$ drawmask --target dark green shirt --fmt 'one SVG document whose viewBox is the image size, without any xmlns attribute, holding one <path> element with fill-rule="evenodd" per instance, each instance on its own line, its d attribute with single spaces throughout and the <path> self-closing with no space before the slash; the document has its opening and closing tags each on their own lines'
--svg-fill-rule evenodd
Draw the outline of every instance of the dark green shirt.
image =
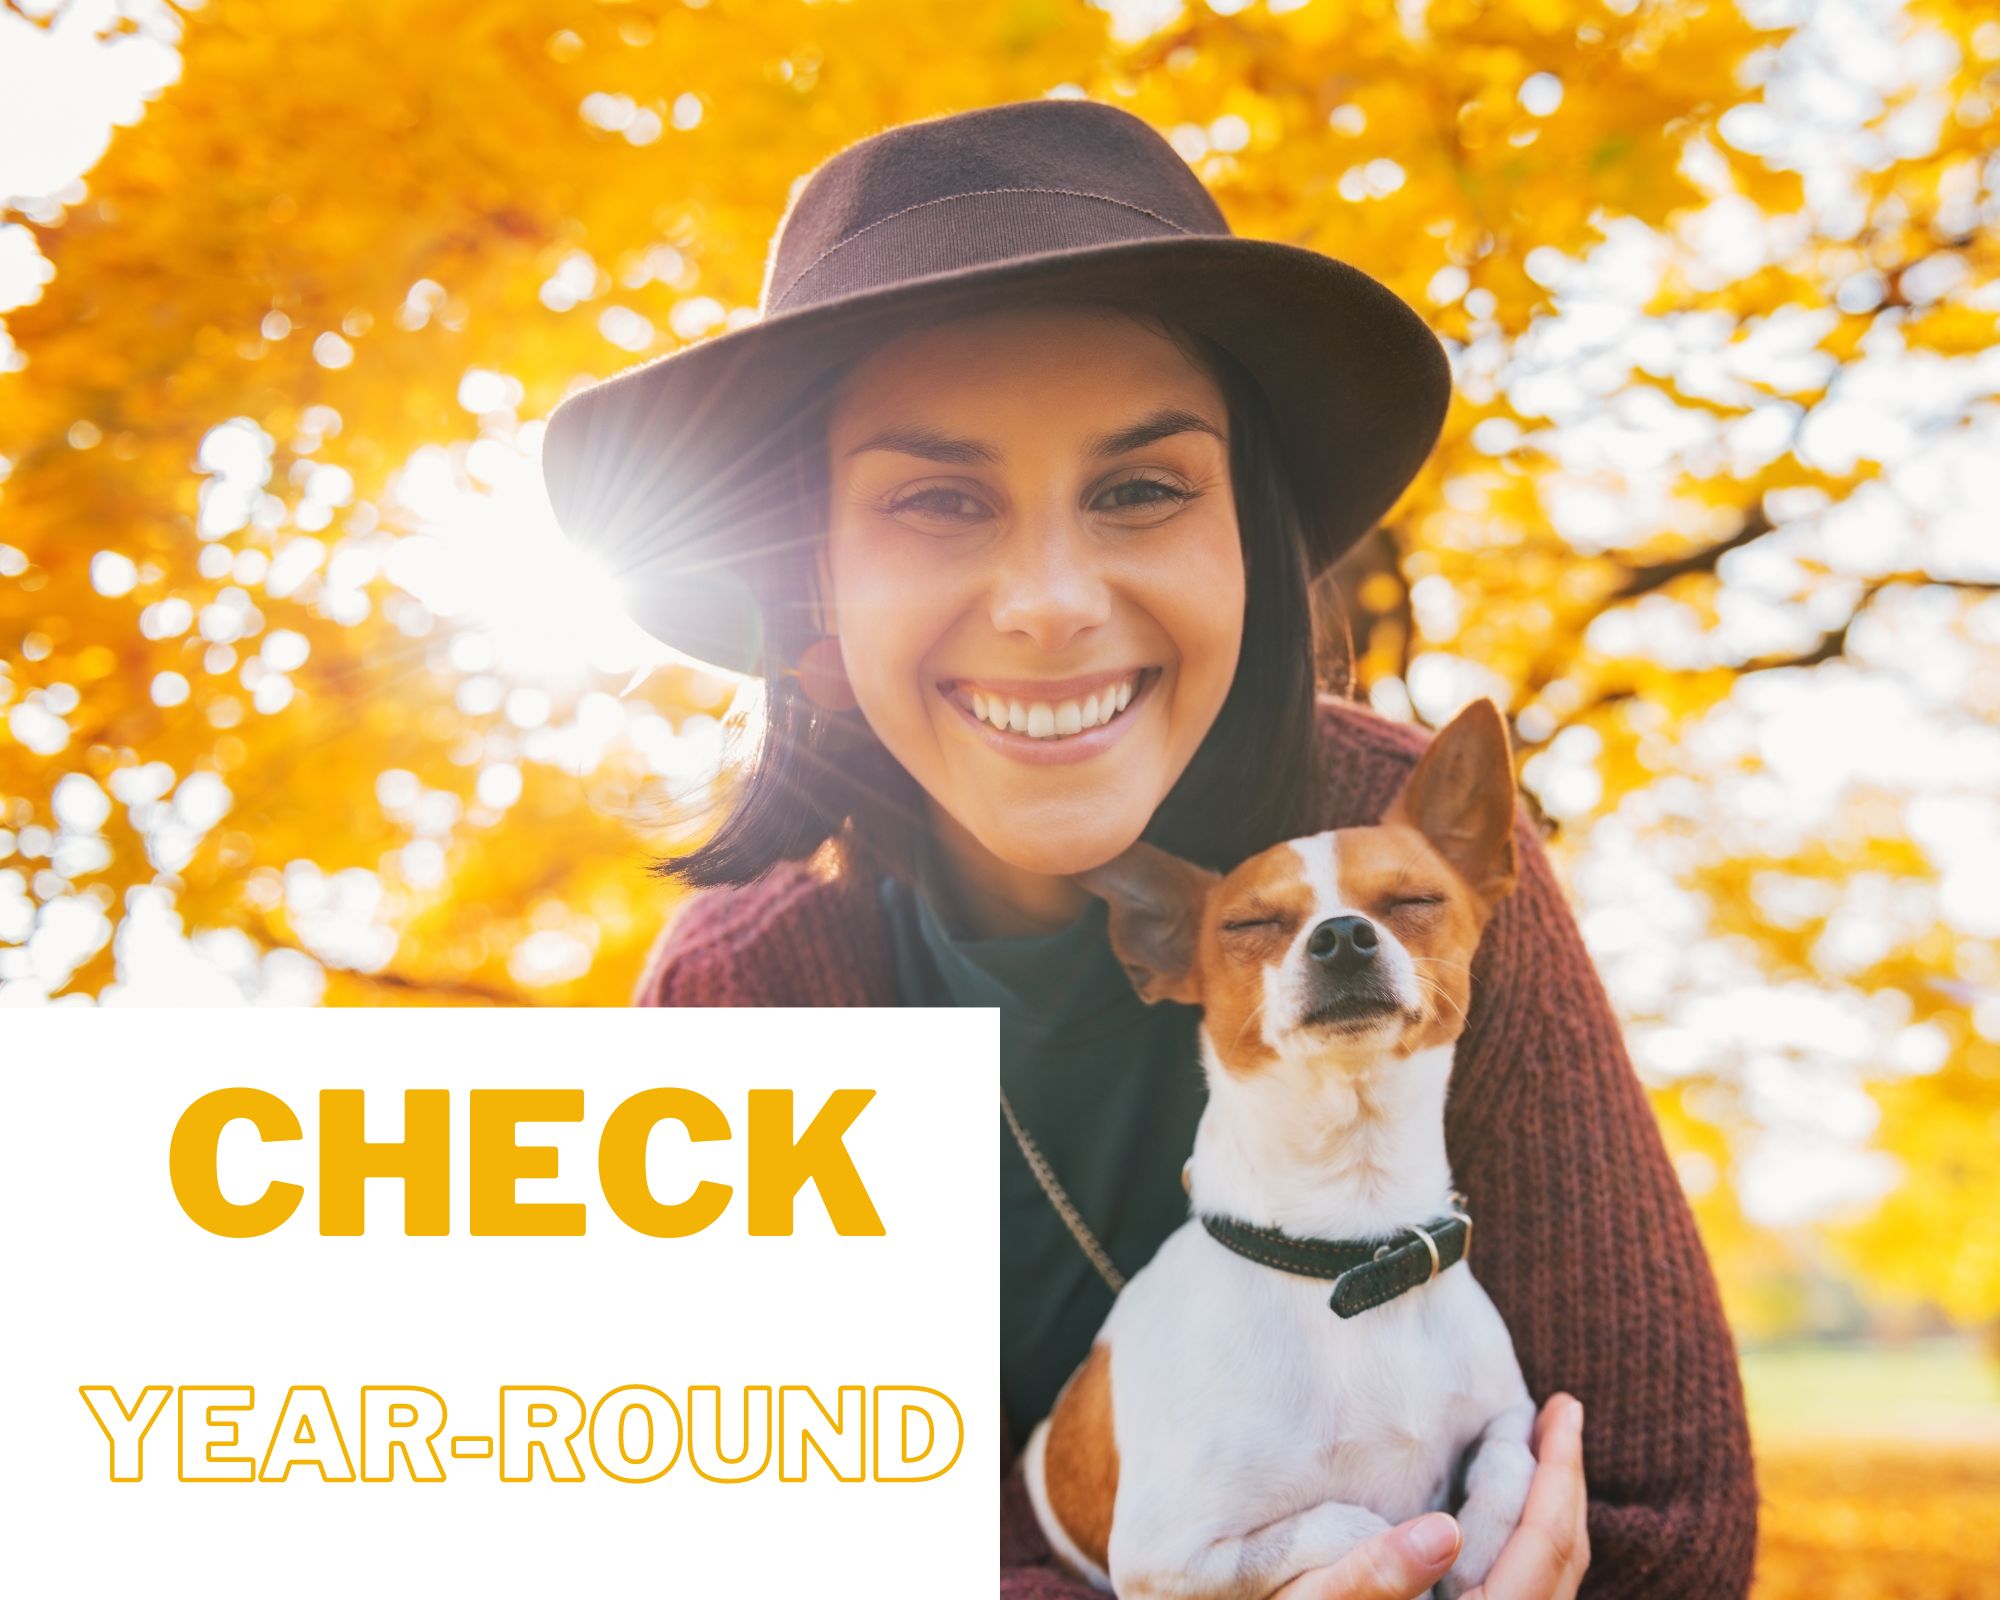
<svg viewBox="0 0 2000 1600">
<path fill-rule="evenodd" d="M 998 1006 L 1001 1016 L 1001 1080 L 1011 1104 L 1086 1223 L 1126 1278 L 1137 1272 L 1189 1213 L 1180 1176 L 1207 1096 L 1196 1042 L 1199 1009 L 1167 1002 L 1150 1007 L 1138 999 L 1108 944 L 1106 907 L 1095 899 L 1079 920 L 1052 934 L 993 938 L 959 938 L 942 921 L 929 870 L 914 888 L 890 878 L 882 885 L 901 1000 L 908 1005 Z M 1018 1444 L 1050 1408 L 1060 1387 L 1087 1352 L 1113 1301 L 1111 1292 L 1039 1186 L 996 1107 L 1001 1153 L 1001 1379 L 1003 1408 Z"/>
</svg>

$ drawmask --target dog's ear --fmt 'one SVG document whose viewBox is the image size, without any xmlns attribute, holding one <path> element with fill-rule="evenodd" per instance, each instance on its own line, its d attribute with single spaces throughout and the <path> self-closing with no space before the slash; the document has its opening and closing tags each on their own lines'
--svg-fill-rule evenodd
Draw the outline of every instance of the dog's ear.
<svg viewBox="0 0 2000 1600">
<path fill-rule="evenodd" d="M 1109 903 L 1109 940 L 1139 996 L 1149 1004 L 1165 1000 L 1200 1004 L 1197 960 L 1200 926 L 1208 895 L 1220 880 L 1218 875 L 1141 841 L 1099 868 L 1077 875 L 1075 882 Z"/>
<path fill-rule="evenodd" d="M 1513 830 L 1517 794 L 1506 726 L 1493 700 L 1482 698 L 1470 703 L 1430 742 L 1382 819 L 1417 827 L 1489 907 L 1511 892 L 1517 881 L 1517 864 Z"/>
</svg>

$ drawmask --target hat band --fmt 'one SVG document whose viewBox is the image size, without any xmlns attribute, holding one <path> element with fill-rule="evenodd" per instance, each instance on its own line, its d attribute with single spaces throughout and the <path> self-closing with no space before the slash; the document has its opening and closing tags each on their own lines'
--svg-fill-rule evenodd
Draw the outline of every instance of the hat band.
<svg viewBox="0 0 2000 1600">
<path fill-rule="evenodd" d="M 792 304 L 810 306 L 862 291 L 892 287 L 905 280 L 1041 254 L 1147 238 L 1214 232 L 1195 228 L 1128 201 L 1078 190 L 1027 186 L 970 192 L 919 203 L 872 222 L 819 253 L 766 305 L 765 316 Z M 968 219 L 962 208 L 975 201 L 974 215 Z"/>
</svg>

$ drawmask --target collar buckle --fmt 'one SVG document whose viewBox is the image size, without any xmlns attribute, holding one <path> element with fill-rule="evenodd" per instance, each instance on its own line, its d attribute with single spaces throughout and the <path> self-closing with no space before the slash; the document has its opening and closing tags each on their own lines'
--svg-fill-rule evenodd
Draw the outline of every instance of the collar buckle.
<svg viewBox="0 0 2000 1600">
<path fill-rule="evenodd" d="M 1425 1282 L 1433 1281 L 1442 1269 L 1440 1255 L 1435 1241 L 1430 1233 L 1420 1225 L 1411 1224 L 1409 1229 L 1422 1239 L 1429 1253 L 1431 1270 Z"/>
<path fill-rule="evenodd" d="M 1469 1259 L 1473 1220 L 1469 1213 L 1469 1203 L 1463 1193 L 1454 1188 L 1448 1192 L 1451 1204 L 1448 1208 L 1449 1214 L 1463 1223 L 1465 1234 L 1460 1253 L 1460 1260 Z"/>
</svg>

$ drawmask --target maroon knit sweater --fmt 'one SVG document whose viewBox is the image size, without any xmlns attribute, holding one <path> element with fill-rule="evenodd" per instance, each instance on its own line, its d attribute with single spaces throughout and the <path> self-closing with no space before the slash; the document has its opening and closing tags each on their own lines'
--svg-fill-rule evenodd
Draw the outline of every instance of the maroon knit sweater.
<svg viewBox="0 0 2000 1600">
<path fill-rule="evenodd" d="M 1445 1113 L 1448 1160 L 1479 1224 L 1474 1270 L 1509 1327 L 1529 1390 L 1538 1402 L 1560 1388 L 1583 1400 L 1591 1564 L 1582 1595 L 1688 1600 L 1746 1595 L 1752 1572 L 1758 1495 L 1735 1349 L 1696 1227 L 1606 995 L 1532 821 L 1524 811 L 1517 825 L 1520 883 L 1498 908 L 1474 959 L 1472 997 Z M 750 887 L 693 896 L 657 942 L 635 997 L 638 1005 L 887 1006 L 898 1004 L 878 887 L 860 870 L 787 865 Z M 1431 736 L 1349 701 L 1320 701 L 1322 827 L 1377 822 Z M 1078 1600 L 1095 1592 L 1056 1568 L 1034 1519 L 1003 1418 L 1000 1591 L 1004 1600 Z"/>
</svg>

